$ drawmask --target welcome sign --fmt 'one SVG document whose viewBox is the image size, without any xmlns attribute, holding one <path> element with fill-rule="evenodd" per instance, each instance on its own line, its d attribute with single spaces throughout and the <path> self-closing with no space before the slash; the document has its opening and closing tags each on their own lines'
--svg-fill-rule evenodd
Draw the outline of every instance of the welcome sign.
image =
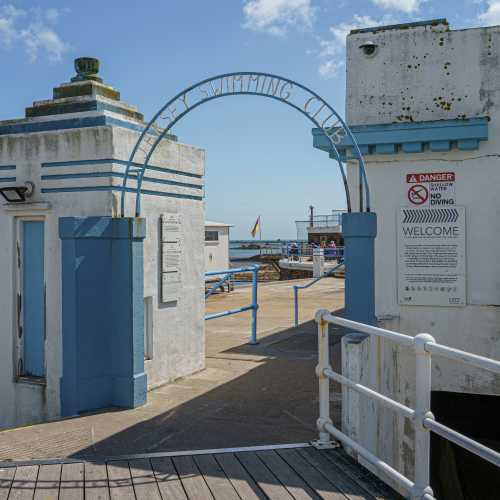
<svg viewBox="0 0 500 500">
<path fill-rule="evenodd" d="M 397 223 L 398 239 L 398 297 L 400 305 L 431 306 L 465 306 L 466 300 L 465 207 L 454 206 L 453 208 L 417 208 L 404 207 L 399 210 Z"/>
</svg>

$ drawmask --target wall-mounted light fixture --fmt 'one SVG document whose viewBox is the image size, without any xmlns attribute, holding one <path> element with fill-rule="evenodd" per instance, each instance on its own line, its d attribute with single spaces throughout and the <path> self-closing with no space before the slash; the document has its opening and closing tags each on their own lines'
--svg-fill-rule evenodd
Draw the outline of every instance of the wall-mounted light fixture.
<svg viewBox="0 0 500 500">
<path fill-rule="evenodd" d="M 26 201 L 26 199 L 32 196 L 34 191 L 34 183 L 27 181 L 29 182 L 25 182 L 24 186 L 16 186 L 0 187 L 0 193 L 7 202 L 12 203 L 18 203 Z"/>
<path fill-rule="evenodd" d="M 378 45 L 371 41 L 368 41 L 359 46 L 365 56 L 368 57 L 372 57 L 377 53 Z"/>
</svg>

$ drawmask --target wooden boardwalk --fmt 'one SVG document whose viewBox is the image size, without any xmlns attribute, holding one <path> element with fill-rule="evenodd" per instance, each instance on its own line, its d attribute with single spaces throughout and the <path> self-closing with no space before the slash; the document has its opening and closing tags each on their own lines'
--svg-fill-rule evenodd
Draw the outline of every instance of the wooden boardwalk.
<svg viewBox="0 0 500 500">
<path fill-rule="evenodd" d="M 116 499 L 145 500 L 247 500 L 262 499 L 281 500 L 326 499 L 330 500 L 363 499 L 395 499 L 400 497 L 354 461 L 341 449 L 320 451 L 307 445 L 266 447 L 172 454 L 156 454 L 108 460 L 104 462 L 50 461 L 8 465 L 0 469 L 0 500 L 111 500 Z"/>
</svg>

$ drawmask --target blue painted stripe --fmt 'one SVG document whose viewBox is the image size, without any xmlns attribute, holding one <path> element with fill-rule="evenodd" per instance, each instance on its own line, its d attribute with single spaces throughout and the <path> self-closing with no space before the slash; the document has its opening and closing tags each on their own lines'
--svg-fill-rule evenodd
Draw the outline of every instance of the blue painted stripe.
<svg viewBox="0 0 500 500">
<path fill-rule="evenodd" d="M 23 270 L 23 329 L 24 333 L 23 366 L 23 374 L 28 376 L 45 377 L 45 326 L 44 287 L 44 221 L 23 221 L 23 242 L 22 246 Z"/>
<path fill-rule="evenodd" d="M 141 124 L 132 123 L 104 115 L 97 116 L 74 118 L 59 120 L 51 120 L 40 122 L 28 121 L 19 123 L 15 123 L 7 125 L 0 125 L 0 135 L 6 135 L 24 133 L 31 133 L 82 128 L 102 126 L 115 126 L 125 128 L 136 131 L 142 132 L 145 126 Z M 147 133 L 156 137 L 158 134 L 149 131 Z"/>
<path fill-rule="evenodd" d="M 125 160 L 113 159 L 105 158 L 107 159 L 81 160 L 61 162 L 47 162 L 41 164 L 42 168 L 63 167 L 84 166 L 106 164 L 117 164 L 125 166 L 129 163 Z M 147 169 L 170 173 L 177 175 L 195 178 L 202 179 L 202 175 L 178 170 L 165 167 L 161 167 L 148 165 Z M 131 165 L 137 168 L 142 171 L 143 164 L 133 162 Z"/>
<path fill-rule="evenodd" d="M 112 186 L 80 186 L 78 187 L 43 188 L 41 190 L 42 193 L 53 193 L 76 192 L 83 192 L 106 191 L 121 192 L 123 188 Z M 203 196 L 197 196 L 184 194 L 168 193 L 157 191 L 141 189 L 141 193 L 147 195 L 178 198 L 183 199 L 188 199 L 200 201 L 203 201 Z M 134 193 L 137 191 L 132 188 L 125 188 L 125 191 Z"/>
<path fill-rule="evenodd" d="M 396 153 L 396 145 L 391 143 L 392 144 L 379 144 L 375 145 L 375 152 L 378 154 L 392 154 Z"/>
<path fill-rule="evenodd" d="M 92 100 L 90 101 L 71 103 L 56 103 L 56 107 L 48 109 L 42 109 L 36 106 L 29 108 L 30 115 L 28 118 L 61 115 L 72 113 L 79 113 L 95 111 L 109 111 L 123 116 L 132 120 L 137 120 L 136 115 L 142 115 L 136 110 L 132 110 L 97 100 Z M 135 114 L 136 116 L 131 116 Z"/>
<path fill-rule="evenodd" d="M 402 144 L 402 148 L 403 152 L 408 153 L 421 153 L 423 150 L 423 145 L 424 144 L 416 142 L 418 143 L 404 143 Z"/>
<path fill-rule="evenodd" d="M 16 165 L 0 165 L 0 171 L 7 170 L 14 170 L 16 169 Z"/>
<path fill-rule="evenodd" d="M 14 182 L 16 181 L 16 177 L 0 177 L 0 183 Z"/>
<path fill-rule="evenodd" d="M 56 174 L 42 175 L 40 179 L 44 180 L 71 179 L 105 177 L 124 178 L 126 174 L 117 172 L 85 172 L 87 173 Z M 203 186 L 195 184 L 185 183 L 182 182 L 155 178 L 144 176 L 143 181 L 148 182 L 176 186 L 195 189 L 203 189 Z M 137 178 L 137 174 L 132 174 L 129 178 L 136 180 Z"/>
<path fill-rule="evenodd" d="M 430 141 L 429 143 L 429 147 L 430 151 L 436 152 L 440 152 L 449 151 L 451 148 L 451 142 L 449 141 Z"/>
<path fill-rule="evenodd" d="M 397 147 L 401 146 L 401 151 L 405 153 L 416 153 L 423 152 L 426 145 L 432 151 L 447 151 L 454 147 L 465 150 L 479 149 L 479 142 L 488 140 L 488 118 L 484 117 L 477 118 L 404 123 L 371 125 L 355 125 L 350 128 L 364 154 L 392 152 L 393 147 L 397 152 Z M 327 138 L 321 129 L 316 128 L 312 130 L 314 147 L 330 153 L 331 145 Z M 337 147 L 342 159 L 351 156 L 352 141 L 346 135 Z"/>
<path fill-rule="evenodd" d="M 475 150 L 479 148 L 479 141 L 476 139 L 467 139 L 465 140 L 461 140 L 457 142 L 458 148 L 460 150 L 464 150 L 466 151 L 471 150 Z"/>
</svg>

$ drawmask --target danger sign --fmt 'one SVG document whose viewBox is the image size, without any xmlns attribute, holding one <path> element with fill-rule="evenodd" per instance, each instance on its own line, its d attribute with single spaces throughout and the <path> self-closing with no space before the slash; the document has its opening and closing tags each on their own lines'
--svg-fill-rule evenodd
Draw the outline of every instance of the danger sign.
<svg viewBox="0 0 500 500">
<path fill-rule="evenodd" d="M 406 183 L 411 185 L 407 189 L 407 199 L 410 205 L 423 207 L 432 206 L 434 207 L 443 206 L 455 205 L 455 172 L 426 172 L 424 173 L 411 173 L 406 175 Z"/>
<path fill-rule="evenodd" d="M 416 205 L 421 205 L 427 202 L 429 194 L 428 190 L 424 185 L 417 184 L 410 187 L 408 191 L 408 200 L 412 203 Z"/>
<path fill-rule="evenodd" d="M 421 173 L 407 174 L 406 179 L 406 183 L 416 183 L 439 182 L 445 182 L 443 181 L 454 182 L 455 180 L 455 172 L 440 172 L 438 173 Z"/>
</svg>

